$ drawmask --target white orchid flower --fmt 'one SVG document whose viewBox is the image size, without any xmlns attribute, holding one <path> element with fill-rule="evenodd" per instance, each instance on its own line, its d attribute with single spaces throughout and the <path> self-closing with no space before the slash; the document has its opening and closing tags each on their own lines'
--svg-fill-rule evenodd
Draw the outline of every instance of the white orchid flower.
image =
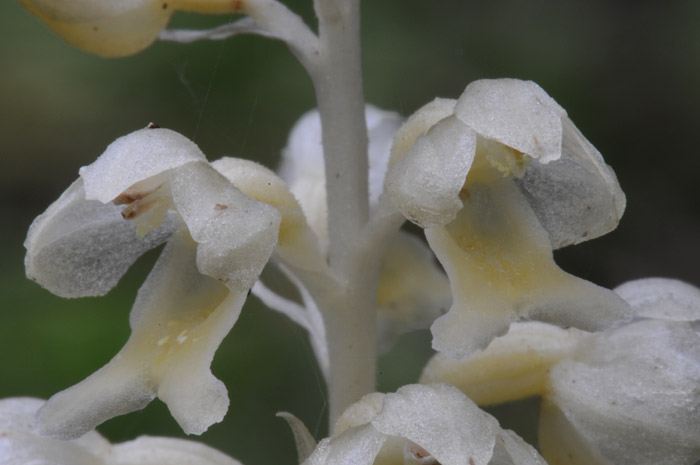
<svg viewBox="0 0 700 465">
<path fill-rule="evenodd" d="M 441 354 L 436 355 L 425 368 L 421 382 L 446 382 L 453 384 L 480 405 L 496 404 L 536 395 L 543 397 L 539 429 L 540 447 L 545 458 L 551 463 L 566 465 L 604 465 L 617 464 L 654 465 L 694 465 L 700 458 L 700 328 L 700 289 L 677 281 L 656 278 L 631 282 L 621 286 L 638 316 L 644 317 L 624 326 L 593 334 L 536 322 L 516 323 L 508 334 L 494 340 L 488 348 L 465 361 L 454 361 Z"/>
<path fill-rule="evenodd" d="M 140 254 L 164 241 L 168 241 L 151 273 L 139 291 L 130 316 L 132 334 L 123 349 L 108 364 L 82 382 L 53 396 L 39 413 L 43 433 L 68 438 L 78 437 L 111 417 L 142 408 L 157 396 L 167 404 L 173 416 L 187 433 L 199 434 L 224 417 L 228 407 L 227 389 L 208 369 L 217 347 L 234 324 L 247 295 L 273 251 L 278 235 L 281 214 L 274 208 L 245 196 L 210 165 L 195 144 L 173 131 L 149 127 L 116 140 L 95 163 L 82 169 L 79 179 L 32 224 L 25 244 L 27 275 L 52 292 L 63 297 L 102 295 L 111 289 Z"/>
<path fill-rule="evenodd" d="M 321 441 L 305 461 L 303 465 L 342 465 L 346 464 L 365 465 L 416 464 L 469 465 L 546 465 L 537 452 L 513 432 L 501 429 L 495 419 L 481 410 L 456 388 L 445 384 L 403 386 L 396 393 L 384 394 L 376 393 L 370 394 L 348 408 L 336 423 L 332 436 Z"/>
<path fill-rule="evenodd" d="M 113 445 L 96 431 L 90 431 L 79 439 L 65 440 L 42 436 L 36 422 L 36 414 L 43 404 L 43 400 L 32 398 L 10 398 L 0 400 L 0 464 L 7 465 L 45 464 L 50 465 L 169 465 L 241 465 L 239 462 L 212 448 L 200 443 L 178 439 L 143 436 L 131 441 Z"/>
<path fill-rule="evenodd" d="M 512 320 L 525 317 L 592 330 L 602 329 L 628 316 L 628 306 L 612 292 L 565 273 L 554 263 L 552 249 L 600 236 L 615 228 L 624 209 L 625 201 L 614 174 L 597 151 L 580 133 L 566 115 L 565 111 L 534 83 L 510 79 L 476 81 L 470 84 L 458 100 L 437 99 L 416 112 L 396 134 L 385 188 L 404 215 L 424 229 L 428 242 L 449 275 L 454 300 L 451 310 L 432 325 L 433 347 L 455 358 L 462 358 L 486 347 L 493 338 L 506 332 Z"/>
<path fill-rule="evenodd" d="M 119 1 L 107 0 L 21 0 L 27 9 L 45 23 L 58 35 L 73 46 L 104 57 L 117 57 L 135 54 L 151 45 L 166 26 L 175 11 L 192 11 L 202 13 L 222 13 L 243 12 L 245 2 L 226 0 L 123 0 Z"/>
<path fill-rule="evenodd" d="M 387 350 L 399 335 L 410 330 L 428 327 L 433 320 L 444 313 L 451 303 L 451 296 L 448 282 L 443 272 L 435 262 L 432 254 L 423 242 L 404 232 L 399 232 L 396 238 L 387 248 L 380 273 L 378 288 L 378 343 L 381 350 Z M 309 223 L 319 240 L 322 253 L 326 255 L 328 245 L 326 188 L 320 118 L 318 111 L 314 110 L 303 115 L 293 128 L 283 155 L 280 173 L 299 203 Z M 370 207 L 374 212 L 379 206 L 389 161 L 392 139 L 403 120 L 398 114 L 367 105 L 365 112 L 369 141 L 369 166 L 368 183 Z"/>
</svg>

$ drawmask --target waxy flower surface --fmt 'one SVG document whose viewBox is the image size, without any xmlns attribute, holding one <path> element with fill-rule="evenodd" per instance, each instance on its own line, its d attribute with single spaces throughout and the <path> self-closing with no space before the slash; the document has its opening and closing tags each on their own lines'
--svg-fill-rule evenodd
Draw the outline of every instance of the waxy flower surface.
<svg viewBox="0 0 700 465">
<path fill-rule="evenodd" d="M 403 214 L 424 229 L 427 240 L 448 274 L 453 294 L 453 308 L 433 324 L 434 348 L 456 358 L 462 358 L 486 347 L 493 338 L 506 332 L 511 322 L 524 317 L 592 330 L 601 329 L 628 317 L 629 306 L 612 292 L 564 272 L 554 262 L 551 250 L 605 234 L 616 226 L 624 209 L 625 200 L 612 171 L 592 145 L 584 138 L 567 117 L 565 111 L 534 83 L 509 79 L 475 81 L 458 100 L 437 99 L 416 112 L 396 134 L 385 188 Z"/>
<path fill-rule="evenodd" d="M 400 388 L 396 393 L 384 394 L 376 393 L 367 395 L 357 403 L 348 408 L 335 425 L 333 437 L 322 440 L 303 465 L 339 465 L 343 464 L 366 465 L 421 464 L 468 465 L 545 465 L 544 461 L 535 450 L 513 432 L 501 429 L 495 419 L 481 410 L 456 388 L 445 384 L 409 385 Z"/>
<path fill-rule="evenodd" d="M 36 422 L 36 412 L 45 404 L 43 400 L 32 398 L 9 398 L 0 400 L 0 464 L 5 465 L 179 465 L 240 465 L 239 462 L 205 445 L 187 440 L 143 436 L 131 441 L 113 445 L 94 430 L 75 440 L 64 440 L 42 436 Z"/>
<path fill-rule="evenodd" d="M 458 387 L 477 403 L 484 405 L 511 401 L 534 395 L 542 396 L 539 434 L 541 451 L 550 464 L 573 465 L 651 465 L 655 464 L 694 465 L 700 457 L 700 290 L 682 282 L 656 278 L 630 282 L 620 287 L 638 318 L 628 324 L 598 333 L 562 329 L 547 324 L 534 322 L 516 324 L 508 334 L 493 341 L 488 348 L 465 361 L 453 361 L 439 353 L 428 365 L 422 376 L 422 382 L 448 382 Z"/>
<path fill-rule="evenodd" d="M 157 263 L 140 290 L 130 314 L 131 338 L 111 362 L 80 383 L 53 396 L 38 414 L 43 433 L 69 438 L 79 436 L 112 417 L 142 408 L 156 396 L 165 402 L 186 433 L 200 433 L 223 418 L 229 405 L 225 386 L 208 371 L 215 350 L 236 321 L 249 289 L 253 286 L 277 242 L 281 214 L 274 208 L 245 196 L 211 166 L 193 142 L 170 130 L 149 127 L 116 140 L 95 163 L 82 169 L 80 178 L 32 224 L 25 244 L 27 275 L 54 293 L 66 297 L 101 295 L 110 290 L 136 258 L 147 250 L 167 240 Z"/>
</svg>

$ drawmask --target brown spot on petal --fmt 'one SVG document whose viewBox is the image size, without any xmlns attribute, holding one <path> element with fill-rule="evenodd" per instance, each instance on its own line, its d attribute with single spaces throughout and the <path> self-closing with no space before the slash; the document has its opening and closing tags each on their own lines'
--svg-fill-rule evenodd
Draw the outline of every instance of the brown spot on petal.
<svg viewBox="0 0 700 465">
<path fill-rule="evenodd" d="M 100 29 L 96 26 L 93 26 L 92 29 L 92 30 L 96 32 Z"/>
<path fill-rule="evenodd" d="M 469 457 L 468 462 L 469 460 L 469 465 L 475 465 L 475 463 L 472 457 Z"/>
<path fill-rule="evenodd" d="M 244 7 L 244 1 L 242 0 L 232 0 L 232 10 L 235 11 L 242 11 Z"/>
<path fill-rule="evenodd" d="M 168 8 L 168 4 L 167 3 L 163 3 L 162 8 L 164 10 Z"/>
<path fill-rule="evenodd" d="M 215 209 L 218 210 L 224 210 L 228 208 L 228 206 L 223 204 L 218 204 L 218 202 L 215 206 Z"/>
</svg>

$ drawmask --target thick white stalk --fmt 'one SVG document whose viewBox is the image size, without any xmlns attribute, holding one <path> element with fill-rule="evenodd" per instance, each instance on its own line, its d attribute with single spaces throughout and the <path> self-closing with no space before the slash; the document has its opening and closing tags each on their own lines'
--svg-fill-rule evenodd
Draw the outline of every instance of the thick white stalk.
<svg viewBox="0 0 700 465">
<path fill-rule="evenodd" d="M 306 282 L 323 315 L 329 349 L 330 369 L 328 383 L 331 425 L 347 406 L 357 401 L 364 395 L 376 389 L 376 287 L 380 258 L 366 256 L 363 252 L 366 248 L 361 233 L 367 224 L 369 208 L 368 191 L 368 146 L 361 62 L 359 0 L 315 0 L 315 8 L 319 21 L 319 55 L 312 70 L 308 68 L 314 84 L 321 121 L 328 208 L 329 259 L 336 283 L 330 288 L 321 288 L 312 282 Z"/>
<path fill-rule="evenodd" d="M 365 106 L 362 79 L 359 14 L 359 0 L 316 0 L 316 11 L 319 18 L 319 48 L 320 56 L 317 69 L 312 74 L 322 126 L 322 139 L 325 155 L 325 168 L 328 200 L 329 242 L 329 253 L 331 265 L 335 270 L 345 268 L 348 257 L 353 253 L 353 244 L 368 218 L 368 190 L 367 181 L 368 163 L 367 146 L 368 142 L 364 110 Z"/>
<path fill-rule="evenodd" d="M 338 287 L 332 292 L 320 292 L 319 307 L 323 313 L 328 344 L 329 368 L 328 384 L 329 404 L 329 419 L 331 427 L 345 409 L 366 394 L 376 390 L 376 291 L 379 263 L 358 263 L 349 275 L 346 286 Z"/>
</svg>

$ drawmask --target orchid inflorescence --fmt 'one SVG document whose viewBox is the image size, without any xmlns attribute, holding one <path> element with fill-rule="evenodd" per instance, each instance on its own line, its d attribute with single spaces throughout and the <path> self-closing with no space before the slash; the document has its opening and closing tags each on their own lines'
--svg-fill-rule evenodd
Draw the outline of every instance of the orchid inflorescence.
<svg viewBox="0 0 700 465">
<path fill-rule="evenodd" d="M 470 83 L 458 99 L 434 99 L 407 118 L 364 103 L 359 56 L 359 6 L 357 1 L 314 0 L 319 32 L 312 32 L 297 15 L 275 0 L 72 0 L 22 0 L 26 7 L 72 45 L 106 57 L 137 53 L 158 38 L 183 42 L 251 33 L 284 40 L 308 72 L 317 92 L 318 109 L 304 114 L 292 130 L 277 173 L 255 162 L 226 156 L 212 163 L 188 137 L 152 124 L 113 141 L 95 162 L 81 169 L 77 180 L 31 226 L 25 243 L 27 276 L 59 297 L 104 296 L 143 253 L 165 243 L 130 312 L 131 338 L 109 363 L 84 380 L 47 400 L 17 398 L 0 401 L 0 463 L 103 464 L 234 464 L 238 462 L 202 444 L 184 440 L 144 437 L 114 446 L 93 430 L 105 420 L 143 408 L 158 396 L 187 434 L 200 434 L 224 418 L 229 404 L 226 386 L 209 371 L 215 351 L 236 322 L 249 292 L 305 329 L 329 390 L 331 436 L 318 442 L 292 413 L 279 414 L 291 425 L 300 463 L 311 465 L 354 464 L 530 465 L 535 464 L 694 464 L 700 456 L 700 290 L 680 281 L 656 278 L 632 281 L 611 291 L 565 272 L 554 263 L 553 250 L 601 236 L 616 228 L 627 202 L 613 171 L 554 100 L 534 82 L 511 79 L 485 79 Z M 418 382 L 391 393 L 375 393 L 376 352 L 386 350 L 404 332 L 430 326 L 435 354 Z M 512 401 L 540 395 L 539 451 L 478 407 Z M 164 31 L 173 10 L 243 14 L 244 18 L 210 31 Z M 298 292 L 290 297 L 259 279 L 265 266 L 273 266 Z M 402 228 L 407 220 L 423 230 L 426 241 Z"/>
</svg>

